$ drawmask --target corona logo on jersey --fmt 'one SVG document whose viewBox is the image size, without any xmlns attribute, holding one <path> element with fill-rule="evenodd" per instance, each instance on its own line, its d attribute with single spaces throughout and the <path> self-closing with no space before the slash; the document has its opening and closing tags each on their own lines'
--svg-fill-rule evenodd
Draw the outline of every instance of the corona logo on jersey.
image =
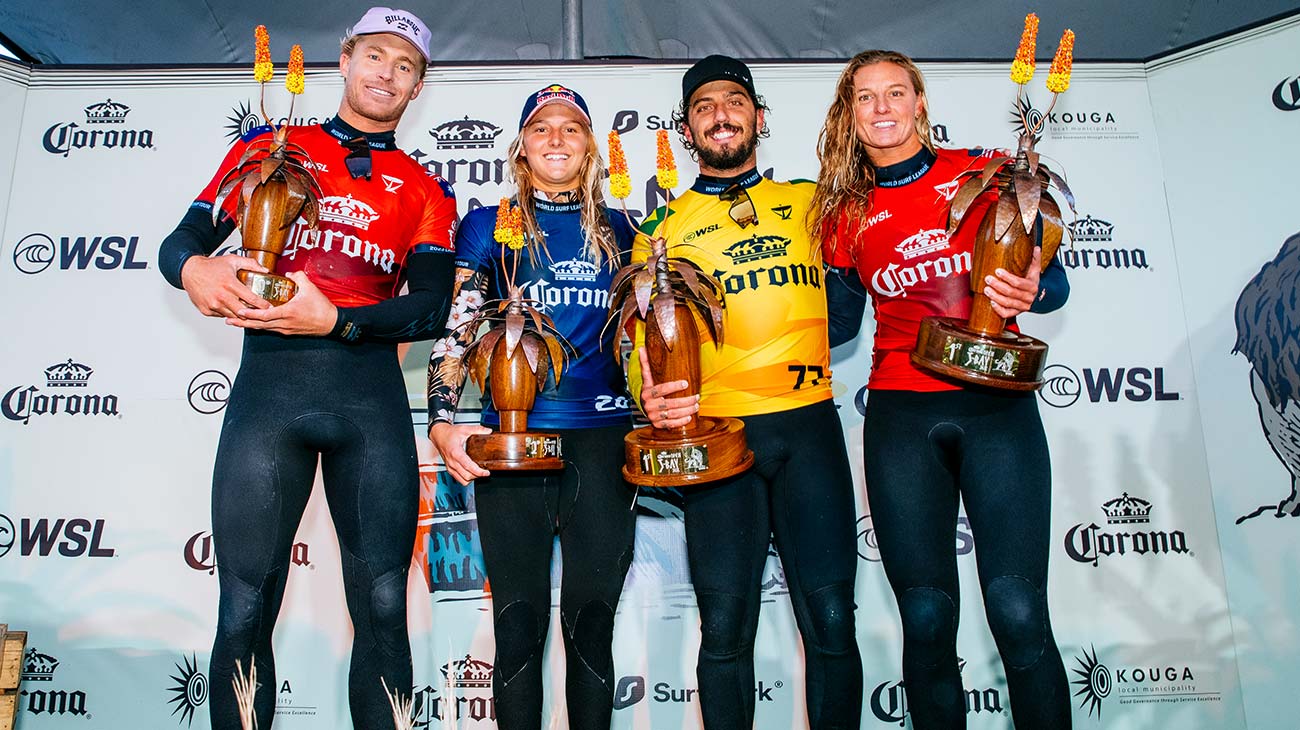
<svg viewBox="0 0 1300 730">
<path fill-rule="evenodd" d="M 87 693 L 79 689 L 68 689 L 53 686 L 56 672 L 62 663 L 52 655 L 39 652 L 33 647 L 29 647 L 23 659 L 21 678 L 23 688 L 18 695 L 26 701 L 20 706 L 32 715 L 71 716 L 89 720 L 93 717 L 87 710 Z"/>
<path fill-rule="evenodd" d="M 492 693 L 493 665 L 466 654 L 464 658 L 449 662 L 441 667 L 441 680 L 438 687 L 427 685 L 415 688 L 413 693 L 412 726 L 421 730 L 427 730 L 435 726 L 435 721 L 448 727 L 463 728 L 466 724 L 495 723 L 496 717 L 495 699 Z"/>
<path fill-rule="evenodd" d="M 76 122 L 55 123 L 46 130 L 42 138 L 43 148 L 50 154 L 68 157 L 72 150 L 99 149 L 152 149 L 154 132 L 148 129 L 141 130 L 125 128 L 126 119 L 131 110 L 128 105 L 108 99 L 101 102 L 92 103 L 84 108 L 84 127 Z"/>
<path fill-rule="evenodd" d="M 34 385 L 16 386 L 7 391 L 0 403 L 0 411 L 6 419 L 28 425 L 33 416 L 119 416 L 117 395 L 86 392 L 91 377 L 94 371 L 90 366 L 75 362 L 70 357 L 66 362 L 53 364 L 44 370 L 46 386 L 56 392 L 48 393 Z"/>
<path fill-rule="evenodd" d="M 372 223 L 380 217 L 378 212 L 365 202 L 354 199 L 350 194 L 345 196 L 331 196 L 323 198 L 319 201 L 320 230 L 315 233 L 309 231 L 301 219 L 296 223 L 284 257 L 293 261 L 299 249 L 309 250 L 318 248 L 326 252 L 336 251 L 348 257 L 361 259 L 379 268 L 385 273 L 392 273 L 396 263 L 396 255 L 394 251 L 354 234 L 353 231 L 367 231 Z"/>
<path fill-rule="evenodd" d="M 767 265 L 730 273 L 720 270 L 713 271 L 712 275 L 723 283 L 727 295 L 733 295 L 748 290 L 755 290 L 764 286 L 809 286 L 816 289 L 821 289 L 821 272 L 819 267 L 803 262 L 784 264 L 773 262 Z M 787 259 L 787 250 L 792 242 L 789 238 L 778 235 L 756 235 L 726 247 L 723 252 L 736 266 L 774 259 Z"/>
<path fill-rule="evenodd" d="M 541 278 L 524 284 L 523 289 L 526 297 L 543 304 L 548 311 L 556 306 L 577 306 L 602 310 L 608 309 L 609 293 L 607 289 L 596 287 L 595 283 L 599 274 L 599 267 L 592 262 L 574 259 L 552 263 L 549 268 L 554 281 Z"/>
<path fill-rule="evenodd" d="M 967 251 L 920 261 L 914 264 L 904 265 L 894 262 L 876 270 L 871 277 L 872 288 L 880 295 L 886 297 L 907 297 L 908 290 L 933 278 L 940 279 L 969 274 L 972 264 L 972 254 Z M 925 245 L 930 246 L 929 252 L 946 249 L 948 245 L 946 233 L 943 234 L 943 242 L 941 246 L 936 243 L 931 232 L 922 232 L 904 242 L 899 249 L 920 236 L 924 236 Z M 923 255 L 914 252 L 913 256 Z"/>
<path fill-rule="evenodd" d="M 1067 555 L 1076 562 L 1097 567 L 1101 560 L 1130 556 L 1150 557 L 1174 554 L 1195 556 L 1189 548 L 1186 532 L 1178 529 L 1168 531 L 1148 529 L 1153 504 L 1147 500 L 1125 494 L 1104 503 L 1101 508 L 1106 517 L 1107 528 L 1104 529 L 1094 522 L 1086 524 L 1080 523 L 1070 528 L 1065 535 L 1064 546 Z"/>
</svg>

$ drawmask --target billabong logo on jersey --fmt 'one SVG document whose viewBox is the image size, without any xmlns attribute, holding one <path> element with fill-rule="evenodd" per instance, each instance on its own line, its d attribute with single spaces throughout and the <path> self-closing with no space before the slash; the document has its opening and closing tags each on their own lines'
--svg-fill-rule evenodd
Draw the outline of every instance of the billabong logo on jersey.
<svg viewBox="0 0 1300 730">
<path fill-rule="evenodd" d="M 748 263 L 764 259 L 785 256 L 787 248 L 791 245 L 792 241 L 788 238 L 776 235 L 756 236 L 740 241 L 724 249 L 723 253 L 729 257 L 736 264 Z"/>
<path fill-rule="evenodd" d="M 903 241 L 894 249 L 901 254 L 904 260 L 908 260 L 946 249 L 950 246 L 949 239 L 946 231 L 942 229 L 923 230 Z"/>
<path fill-rule="evenodd" d="M 953 180 L 933 187 L 946 201 L 952 201 L 960 184 L 959 180 Z"/>
<path fill-rule="evenodd" d="M 370 224 L 380 217 L 373 207 L 361 201 L 354 199 L 350 194 L 346 196 L 332 196 L 321 199 L 319 205 L 319 217 L 323 220 L 339 223 L 363 230 L 368 230 Z"/>
<path fill-rule="evenodd" d="M 391 193 L 395 193 L 401 188 L 404 183 L 404 180 L 384 174 L 380 174 L 385 186 L 385 191 Z"/>
<path fill-rule="evenodd" d="M 466 116 L 462 119 L 449 121 L 429 129 L 429 134 L 434 137 L 437 149 L 489 149 L 495 146 L 496 139 L 502 133 L 503 129 L 484 120 L 473 120 Z"/>
<path fill-rule="evenodd" d="M 872 288 L 882 296 L 893 297 L 907 297 L 907 290 L 932 278 L 939 279 L 969 274 L 972 264 L 972 255 L 969 251 L 922 261 L 912 266 L 900 266 L 895 262 L 874 272 L 871 278 Z"/>
<path fill-rule="evenodd" d="M 597 265 L 592 262 L 574 259 L 553 263 L 550 267 L 557 281 L 577 281 L 592 282 L 596 281 L 599 271 Z"/>
</svg>

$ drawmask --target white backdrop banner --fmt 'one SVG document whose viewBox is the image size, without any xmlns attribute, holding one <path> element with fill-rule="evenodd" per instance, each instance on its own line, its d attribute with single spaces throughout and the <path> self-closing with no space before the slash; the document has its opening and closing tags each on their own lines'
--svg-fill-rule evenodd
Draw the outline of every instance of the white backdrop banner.
<svg viewBox="0 0 1300 730">
<path fill-rule="evenodd" d="M 1080 204 L 1073 249 L 1062 251 L 1074 292 L 1065 310 L 1021 322 L 1026 331 L 1051 342 L 1047 386 L 1040 394 L 1054 469 L 1050 608 L 1070 679 L 1076 727 L 1244 729 L 1243 686 L 1253 727 L 1270 727 L 1298 665 L 1294 644 L 1296 574 L 1280 556 L 1296 546 L 1291 521 L 1260 517 L 1238 527 L 1233 520 L 1291 490 L 1286 466 L 1268 452 L 1244 357 L 1233 357 L 1233 303 L 1242 287 L 1298 226 L 1282 197 L 1294 194 L 1295 150 L 1280 154 L 1300 117 L 1269 102 L 1278 81 L 1284 106 L 1295 106 L 1294 28 L 1269 28 L 1252 40 L 1150 70 L 1139 65 L 1077 65 L 1072 87 L 1049 117 L 1041 150 L 1066 172 Z M 226 393 L 238 367 L 240 333 L 202 316 L 156 272 L 156 251 L 237 135 L 254 124 L 258 89 L 248 73 L 223 70 L 27 71 L 0 63 L 0 101 L 8 102 L 0 158 L 14 173 L 0 182 L 0 282 L 11 344 L 0 366 L 0 619 L 30 632 L 20 728 L 207 727 L 207 683 L 230 680 L 206 675 L 218 598 L 207 495 Z M 402 149 L 455 186 L 461 213 L 502 197 L 504 156 L 526 94 L 555 81 L 584 93 L 599 131 L 620 130 L 636 182 L 629 206 L 638 218 L 664 199 L 654 183 L 654 129 L 666 128 L 680 89 L 681 65 L 435 68 L 397 133 Z M 414 547 L 409 609 L 420 728 L 493 728 L 491 595 L 478 545 L 473 493 L 443 475 L 423 434 L 425 342 L 403 349 L 414 430 L 423 463 L 420 537 Z M 700 632 L 685 560 L 681 512 L 673 495 L 642 492 L 635 557 L 616 623 L 616 728 L 699 727 L 694 665 Z M 346 728 L 346 664 L 351 633 L 340 582 L 338 549 L 319 487 L 298 531 L 288 589 L 275 637 L 277 728 Z M 906 726 L 898 617 L 876 550 L 861 477 L 862 407 L 870 353 L 868 322 L 858 340 L 835 351 L 835 391 L 858 481 L 858 626 L 866 678 L 863 728 Z M 841 64 L 756 64 L 756 85 L 771 107 L 771 137 L 759 147 L 760 168 L 778 179 L 816 177 L 815 141 Z M 945 146 L 1011 145 L 1013 88 L 1003 64 L 926 64 L 936 138 Z M 797 635 L 779 562 L 773 556 L 765 576 L 757 661 L 758 728 L 805 728 Z M 983 613 L 974 571 L 980 543 L 963 517 L 953 538 L 964 592 L 959 646 L 971 728 L 1010 728 L 1006 683 Z M 333 115 L 342 88 L 337 72 L 312 71 L 292 123 L 315 123 Z M 1242 96 L 1213 110 L 1226 138 L 1259 147 L 1238 160 L 1220 161 L 1224 144 L 1203 152 L 1207 88 Z M 565 727 L 562 650 L 553 639 L 548 657 L 548 727 Z M 684 188 L 695 172 L 674 134 Z M 287 93 L 269 93 L 271 112 L 287 110 Z M 1035 82 L 1034 103 L 1043 109 L 1049 95 Z"/>
</svg>

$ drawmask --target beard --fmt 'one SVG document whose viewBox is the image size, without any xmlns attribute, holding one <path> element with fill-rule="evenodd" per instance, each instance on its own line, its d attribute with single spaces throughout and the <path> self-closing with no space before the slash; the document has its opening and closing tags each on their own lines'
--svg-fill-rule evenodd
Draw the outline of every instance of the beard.
<svg viewBox="0 0 1300 730">
<path fill-rule="evenodd" d="M 695 145 L 696 152 L 700 162 L 708 167 L 719 170 L 729 170 L 737 168 L 745 164 L 754 153 L 758 142 L 758 138 L 756 126 L 746 130 L 730 125 L 715 125 L 700 135 L 692 135 L 702 142 Z M 734 129 L 739 132 L 745 132 L 744 140 L 737 146 L 729 149 L 722 149 L 707 146 L 708 142 L 708 136 L 720 128 Z"/>
</svg>

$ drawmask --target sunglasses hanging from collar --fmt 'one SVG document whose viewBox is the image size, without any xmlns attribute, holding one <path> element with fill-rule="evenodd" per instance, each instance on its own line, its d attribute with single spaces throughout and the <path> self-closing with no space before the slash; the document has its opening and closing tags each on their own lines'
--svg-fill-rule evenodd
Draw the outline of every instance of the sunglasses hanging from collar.
<svg viewBox="0 0 1300 730">
<path fill-rule="evenodd" d="M 342 145 L 349 150 L 344 160 L 347 169 L 352 179 L 357 179 L 363 177 L 368 181 L 371 179 L 372 167 L 371 148 L 366 138 L 362 136 L 351 139 Z"/>
<path fill-rule="evenodd" d="M 757 225 L 758 221 L 755 206 L 746 188 L 737 183 L 732 185 L 718 195 L 720 200 L 731 203 L 728 213 L 731 218 L 743 229 L 750 225 Z"/>
</svg>

